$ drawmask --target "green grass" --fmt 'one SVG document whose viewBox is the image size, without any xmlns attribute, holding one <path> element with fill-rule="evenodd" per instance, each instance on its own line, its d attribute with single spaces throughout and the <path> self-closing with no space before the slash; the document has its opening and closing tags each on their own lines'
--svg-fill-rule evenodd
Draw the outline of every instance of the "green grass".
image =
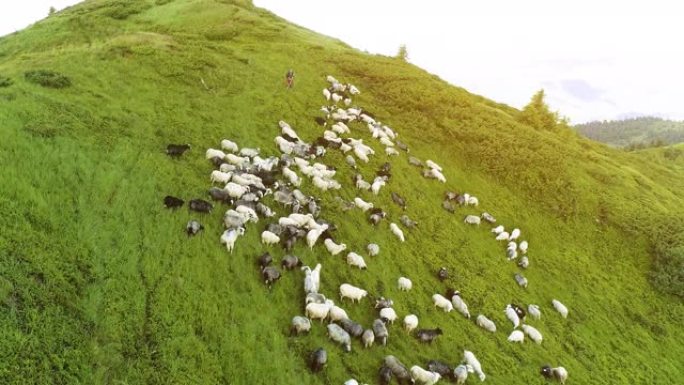
<svg viewBox="0 0 684 385">
<path fill-rule="evenodd" d="M 53 15 L 30 28 L 0 39 L 0 73 L 14 82 L 0 89 L 0 163 L 3 167 L 0 189 L 0 301 L 0 381 L 4 384 L 339 384 L 351 377 L 373 384 L 383 355 L 393 354 L 410 366 L 435 358 L 456 364 L 465 348 L 477 354 L 491 384 L 543 384 L 537 368 L 546 362 L 567 367 L 571 384 L 675 384 L 684 376 L 684 307 L 681 299 L 658 292 L 649 282 L 654 244 L 665 233 L 682 234 L 684 177 L 681 165 L 657 154 L 625 153 L 586 140 L 571 132 L 540 132 L 515 122 L 516 110 L 464 91 L 398 59 L 362 54 L 340 42 L 290 24 L 245 2 L 194 0 L 117 2 L 89 1 Z M 288 337 L 290 317 L 303 313 L 302 273 L 288 271 L 270 292 L 260 280 L 254 257 L 264 251 L 258 240 L 264 222 L 250 226 L 231 256 L 218 243 L 224 207 L 206 216 L 163 209 L 163 196 L 205 197 L 211 168 L 202 153 L 225 137 L 274 155 L 278 120 L 285 119 L 307 140 L 321 134 L 314 123 L 327 73 L 357 85 L 363 93 L 354 101 L 395 129 L 417 158 L 431 158 L 446 168 L 447 185 L 423 179 L 403 155 L 391 160 L 395 176 L 377 198 L 365 192 L 359 195 L 386 209 L 395 221 L 401 213 L 388 194 L 399 190 L 408 200 L 407 213 L 421 224 L 398 246 L 385 223 L 374 230 L 358 210 L 342 212 L 333 197 L 353 198 L 358 193 L 348 185 L 353 171 L 340 165 L 341 191 L 323 193 L 323 216 L 339 225 L 338 237 L 355 251 L 374 241 L 381 246 L 381 255 L 367 259 L 368 271 L 348 268 L 341 257 L 330 257 L 322 247 L 294 250 L 307 264 L 323 263 L 321 291 L 335 298 L 338 285 L 346 281 L 395 300 L 398 314 L 418 313 L 421 327 L 441 327 L 446 333 L 431 346 L 421 346 L 396 324 L 390 328 L 390 345 L 363 350 L 357 341 L 348 355 L 325 338 L 325 328 L 316 324 L 310 336 Z M 520 227 L 530 244 L 529 290 L 518 289 L 513 280 L 514 266 L 505 261 L 502 246 L 494 242 L 486 226 L 473 228 L 462 225 L 462 215 L 490 211 L 507 227 Z M 432 309 L 430 296 L 447 288 L 433 277 L 437 266 L 448 265 L 454 277 L 448 284 L 462 291 L 474 317 L 480 312 L 495 320 L 501 331 L 490 335 L 455 313 L 445 314 Z M 545 335 L 543 345 L 506 343 L 509 327 L 502 310 L 511 301 L 541 304 L 542 320 L 531 323 Z M 448 214 L 440 208 L 442 194 L 449 188 L 478 195 L 481 206 Z M 54 90 L 26 81 L 25 71 L 50 70 L 70 78 L 71 87 Z M 310 375 L 303 360 L 318 345 L 329 351 L 329 365 L 321 374 Z M 343 304 L 350 316 L 367 327 L 375 316 L 367 299 L 357 305 Z M 192 150 L 176 161 L 163 154 L 167 143 L 191 143 Z M 186 221 L 199 216 L 207 230 L 190 240 L 183 233 Z M 386 158 L 379 152 L 361 171 L 367 180 Z M 562 300 L 571 311 L 563 321 L 550 307 L 552 297 Z M 413 292 L 398 293 L 395 280 L 402 274 L 414 280 Z M 296 69 L 296 86 L 287 91 L 282 80 L 288 67 Z M 382 150 L 362 126 L 355 126 L 353 135 Z M 342 155 L 332 151 L 325 162 L 344 165 Z M 303 190 L 317 192 L 306 181 Z M 278 259 L 283 252 L 269 249 Z"/>
</svg>

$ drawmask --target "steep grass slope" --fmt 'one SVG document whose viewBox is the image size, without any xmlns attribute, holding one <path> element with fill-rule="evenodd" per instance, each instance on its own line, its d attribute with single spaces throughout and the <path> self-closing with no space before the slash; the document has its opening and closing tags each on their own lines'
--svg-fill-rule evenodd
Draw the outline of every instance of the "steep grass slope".
<svg viewBox="0 0 684 385">
<path fill-rule="evenodd" d="M 0 74 L 13 84 L 0 88 L 0 159 L 4 184 L 0 185 L 0 302 L 0 382 L 8 384 L 44 383 L 69 384 L 338 384 L 352 376 L 373 384 L 383 356 L 393 354 L 410 366 L 433 358 L 456 364 L 465 348 L 477 353 L 491 384 L 544 383 L 537 370 L 542 363 L 562 364 L 570 371 L 570 383 L 614 384 L 621 383 L 674 384 L 683 378 L 684 307 L 680 299 L 656 293 L 647 280 L 652 242 L 662 230 L 682 233 L 684 179 L 681 170 L 636 154 L 617 152 L 569 133 L 539 132 L 515 122 L 516 110 L 469 93 L 399 60 L 362 54 L 336 41 L 297 27 L 245 2 L 205 0 L 109 1 L 89 1 L 52 16 L 26 30 L 0 39 Z M 403 156 L 391 160 L 395 175 L 379 197 L 357 192 L 348 184 L 353 174 L 337 152 L 324 159 L 339 166 L 339 180 L 347 183 L 341 191 L 323 193 L 323 216 L 339 225 L 337 237 L 356 251 L 375 241 L 383 250 L 362 273 L 320 248 L 297 247 L 295 251 L 309 265 L 322 262 L 322 291 L 334 298 L 339 284 L 347 281 L 395 300 L 398 314 L 417 313 L 422 327 L 441 327 L 446 333 L 433 344 L 425 347 L 392 325 L 389 346 L 363 350 L 356 341 L 350 354 L 326 340 L 324 327 L 316 324 L 310 336 L 288 337 L 290 317 L 303 312 L 302 273 L 289 271 L 269 292 L 262 283 L 253 257 L 265 251 L 257 239 L 264 222 L 251 226 L 231 255 L 218 243 L 223 209 L 199 217 L 207 228 L 202 235 L 188 240 L 183 232 L 186 221 L 198 214 L 163 209 L 161 199 L 168 194 L 189 198 L 205 196 L 211 168 L 202 153 L 225 137 L 274 155 L 278 120 L 284 119 L 309 141 L 321 133 L 313 121 L 323 101 L 320 93 L 326 73 L 358 85 L 363 93 L 354 101 L 394 128 L 419 159 L 431 158 L 446 168 L 447 185 L 423 179 Z M 462 215 L 490 211 L 507 227 L 520 227 L 530 244 L 529 290 L 518 289 L 511 277 L 516 270 L 484 225 L 476 229 L 462 224 Z M 386 209 L 395 222 L 401 212 L 389 199 L 389 191 L 400 191 L 408 200 L 407 213 L 421 223 L 399 246 L 385 224 L 374 229 L 358 210 L 341 212 L 334 196 L 349 200 L 358 194 Z M 501 310 L 510 301 L 541 304 L 544 316 L 534 324 L 545 335 L 543 345 L 506 343 L 509 325 Z M 460 289 L 474 314 L 487 314 L 502 331 L 489 335 L 459 315 L 435 311 L 429 297 L 449 286 Z M 439 207 L 446 188 L 478 195 L 481 207 L 448 214 Z M 55 90 L 25 80 L 25 70 L 53 70 L 70 78 L 72 86 Z M 329 350 L 329 366 L 314 376 L 305 367 L 305 356 L 319 345 Z M 368 326 L 375 315 L 368 302 L 345 306 L 351 317 Z M 191 143 L 192 151 L 176 161 L 162 153 L 168 143 Z M 415 290 L 401 294 L 394 285 L 401 274 L 413 278 Z M 367 180 L 386 158 L 381 152 L 361 169 Z M 567 321 L 550 308 L 550 299 L 558 298 L 571 309 Z M 453 276 L 445 285 L 434 279 L 435 268 L 446 265 Z M 297 72 L 293 90 L 283 88 L 283 75 L 290 66 Z M 360 125 L 353 133 L 382 150 Z M 305 181 L 304 191 L 317 192 Z"/>
</svg>

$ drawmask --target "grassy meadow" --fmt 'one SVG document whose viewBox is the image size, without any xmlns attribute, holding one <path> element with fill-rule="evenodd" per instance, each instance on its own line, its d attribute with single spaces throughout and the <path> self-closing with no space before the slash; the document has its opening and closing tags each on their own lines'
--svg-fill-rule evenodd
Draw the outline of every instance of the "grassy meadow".
<svg viewBox="0 0 684 385">
<path fill-rule="evenodd" d="M 393 354 L 409 366 L 437 359 L 455 365 L 466 348 L 477 354 L 490 384 L 545 384 L 538 368 L 545 363 L 564 366 L 570 373 L 568 384 L 676 384 L 684 379 L 684 305 L 681 297 L 653 284 L 654 249 L 684 245 L 684 169 L 680 158 L 649 150 L 627 153 L 590 141 L 569 130 L 542 131 L 517 123 L 517 110 L 470 93 L 401 60 L 359 52 L 341 42 L 291 24 L 245 1 L 195 0 L 90 0 L 55 14 L 25 30 L 0 39 L 0 162 L 3 171 L 0 195 L 0 384 L 341 384 L 350 377 L 375 385 L 383 356 Z M 322 217 L 339 225 L 336 237 L 364 256 L 366 243 L 375 242 L 382 248 L 379 256 L 367 259 L 367 271 L 350 268 L 342 257 L 331 257 L 320 244 L 311 250 L 301 242 L 294 251 L 307 264 L 323 263 L 321 291 L 338 302 L 337 287 L 345 281 L 393 299 L 400 318 L 390 329 L 389 346 L 365 349 L 355 340 L 351 354 L 327 339 L 325 327 L 316 323 L 309 336 L 289 337 L 290 318 L 303 313 L 302 272 L 289 272 L 269 291 L 263 283 L 254 257 L 269 250 L 277 262 L 286 253 L 277 247 L 262 247 L 259 236 L 267 221 L 251 224 L 231 255 L 219 243 L 225 207 L 216 207 L 210 215 L 163 208 L 164 195 L 206 199 L 211 167 L 203 152 L 227 137 L 242 146 L 259 147 L 266 156 L 278 154 L 273 139 L 283 118 L 307 141 L 322 135 L 316 123 L 327 73 L 360 87 L 354 103 L 373 112 L 376 118 L 394 128 L 413 156 L 442 164 L 447 183 L 424 179 L 404 154 L 390 159 L 394 176 L 378 197 L 352 188 L 353 171 L 338 151 L 330 151 L 324 161 L 336 165 L 343 190 L 321 193 L 306 180 L 301 189 L 323 199 Z M 462 216 L 489 211 L 507 228 L 519 227 L 530 246 L 529 289 L 520 289 L 512 278 L 518 267 L 505 259 L 505 246 L 495 241 L 487 226 L 464 226 Z M 529 322 L 544 334 L 543 344 L 506 342 L 511 327 L 502 310 L 510 302 L 541 305 L 542 320 Z M 500 331 L 490 335 L 456 312 L 446 314 L 433 308 L 431 296 L 451 286 L 461 291 L 474 318 L 480 312 L 495 321 Z M 342 211 L 336 197 L 351 200 L 357 195 L 387 210 L 390 218 L 374 229 L 360 210 Z M 446 332 L 431 345 L 423 345 L 402 330 L 400 321 L 408 312 L 417 314 L 422 328 L 440 327 Z M 408 198 L 406 214 L 420 223 L 416 230 L 405 230 L 407 241 L 399 245 L 387 226 L 404 213 L 390 199 L 390 190 Z M 362 124 L 351 124 L 353 137 L 362 138 L 378 153 L 359 169 L 367 181 L 388 157 Z M 460 208 L 452 215 L 440 208 L 446 190 L 471 193 L 480 199 L 480 207 Z M 58 89 L 26 78 L 26 71 L 48 70 L 67 77 L 71 85 Z M 368 298 L 357 304 L 343 303 L 351 318 L 368 327 L 376 315 Z M 311 375 L 304 362 L 310 351 L 322 345 L 328 352 L 330 362 L 323 372 Z M 167 143 L 190 143 L 193 149 L 177 160 L 163 154 Z M 185 223 L 195 217 L 205 225 L 205 231 L 192 239 L 185 236 Z M 569 319 L 562 319 L 550 306 L 554 297 L 569 306 Z M 399 293 L 395 282 L 401 274 L 413 279 L 413 291 Z M 449 267 L 451 279 L 442 284 L 434 276 L 440 265 Z M 296 69 L 294 89 L 283 87 L 286 69 Z M 285 212 L 268 198 L 266 202 L 280 214 Z"/>
</svg>

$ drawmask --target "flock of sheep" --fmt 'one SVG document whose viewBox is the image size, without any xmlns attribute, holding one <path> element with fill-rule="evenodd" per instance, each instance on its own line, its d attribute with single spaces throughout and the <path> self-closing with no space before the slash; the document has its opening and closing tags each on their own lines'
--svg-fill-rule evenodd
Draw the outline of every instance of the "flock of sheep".
<svg viewBox="0 0 684 385">
<path fill-rule="evenodd" d="M 354 85 L 342 83 L 328 75 L 329 86 L 322 91 L 327 103 L 321 110 L 325 117 L 315 118 L 325 131 L 312 142 L 305 142 L 285 120 L 278 123 L 281 132 L 273 141 L 282 155 L 263 157 L 260 149 L 241 147 L 226 138 L 220 142 L 221 149 L 207 149 L 206 158 L 216 166 L 210 175 L 211 187 L 207 192 L 214 203 L 201 199 L 191 199 L 189 209 L 199 212 L 210 212 L 217 202 L 231 206 L 223 216 L 225 230 L 220 236 L 220 241 L 230 253 L 250 226 L 262 220 L 269 222 L 261 233 L 261 241 L 265 246 L 280 245 L 289 253 L 301 239 L 311 250 L 319 243 L 333 256 L 346 252 L 345 260 L 352 267 L 367 269 L 363 254 L 374 256 L 380 253 L 379 245 L 372 243 L 367 245 L 364 251 L 353 251 L 335 237 L 336 225 L 322 218 L 320 199 L 299 189 L 306 178 L 314 188 L 324 191 L 341 189 L 342 183 L 336 179 L 337 168 L 320 161 L 328 151 L 341 151 L 348 167 L 358 170 L 360 162 L 367 163 L 376 153 L 371 146 L 352 136 L 352 128 L 367 127 L 372 137 L 383 146 L 387 157 L 401 155 L 397 149 L 409 153 L 408 146 L 400 141 L 396 132 L 360 107 L 351 107 L 352 97 L 360 93 Z M 328 321 L 327 330 L 329 338 L 343 347 L 344 351 L 351 351 L 353 338 L 358 338 L 366 349 L 375 344 L 388 345 L 390 327 L 399 317 L 393 307 L 393 300 L 380 297 L 376 302 L 377 318 L 366 328 L 349 318 L 345 310 L 323 294 L 320 285 L 321 263 L 314 267 L 304 266 L 297 256 L 289 254 L 280 259 L 281 270 L 300 269 L 304 273 L 303 286 L 306 295 L 303 307 L 304 315 L 293 316 L 290 330 L 297 335 L 310 331 L 313 320 Z M 388 385 L 393 377 L 400 383 L 434 384 L 442 378 L 450 378 L 462 385 L 470 373 L 475 373 L 482 382 L 486 377 L 481 364 L 471 351 L 465 350 L 460 362 L 453 367 L 438 361 L 429 361 L 425 369 L 417 365 L 408 368 L 392 355 L 386 356 L 379 370 L 380 383 Z M 525 336 L 541 345 L 542 333 L 525 322 L 528 312 L 531 319 L 540 319 L 541 313 L 539 305 L 529 304 L 526 309 L 515 304 L 508 304 L 503 311 L 514 329 L 507 339 L 512 342 L 524 342 Z M 496 240 L 507 242 L 506 255 L 509 260 L 518 259 L 518 266 L 524 269 L 529 267 L 528 242 L 520 239 L 521 231 L 516 228 L 509 233 L 500 225 L 492 229 Z M 359 172 L 354 176 L 354 186 L 359 190 L 367 190 L 377 197 L 392 178 L 391 164 L 387 161 L 377 170 L 373 179 L 366 181 Z M 434 306 L 446 312 L 457 311 L 467 319 L 471 318 L 469 307 L 459 291 L 449 290 L 446 297 L 438 293 L 431 296 Z M 356 196 L 350 203 L 337 196 L 344 210 L 360 210 L 367 214 L 371 224 L 376 225 L 388 218 L 388 214 L 373 203 Z M 403 328 L 422 342 L 429 343 L 443 334 L 441 328 L 418 329 L 419 319 L 415 313 L 403 317 Z M 479 199 L 467 193 L 447 192 L 441 207 L 454 214 L 456 205 L 478 207 Z M 273 265 L 273 258 L 267 251 L 257 259 L 264 282 L 270 287 L 281 277 L 281 271 Z M 430 160 L 422 161 L 412 156 L 407 158 L 410 164 L 421 168 L 423 177 L 446 183 L 442 167 Z M 338 289 L 340 301 L 360 302 L 369 295 L 368 291 L 344 282 Z M 406 240 L 405 232 L 416 226 L 417 222 L 403 214 L 398 221 L 404 229 L 388 219 L 390 232 L 402 243 Z M 313 372 L 321 371 L 327 363 L 327 352 L 320 348 L 311 353 L 307 363 Z M 556 378 L 562 385 L 569 375 L 563 367 L 552 368 L 546 364 L 539 372 L 547 378 Z M 482 220 L 493 225 L 497 220 L 489 213 L 465 216 L 464 223 L 479 226 Z M 496 323 L 479 313 L 475 319 L 476 325 L 491 333 L 497 332 Z M 182 155 L 191 146 L 170 144 L 166 153 L 173 157 Z M 196 219 L 186 225 L 187 234 L 194 236 L 205 227 Z M 399 277 L 396 284 L 400 290 L 410 291 L 414 285 L 408 277 Z M 168 195 L 163 202 L 169 208 L 183 206 L 184 200 Z M 288 213 L 277 218 L 276 211 L 264 203 L 267 196 Z M 551 304 L 565 319 L 569 310 L 555 298 Z M 392 201 L 405 209 L 407 201 L 396 192 L 391 192 Z M 513 276 L 519 286 L 527 289 L 528 281 L 520 272 Z M 441 280 L 448 278 L 448 271 L 443 266 L 436 275 Z M 344 385 L 359 384 L 355 379 L 349 379 Z"/>
</svg>

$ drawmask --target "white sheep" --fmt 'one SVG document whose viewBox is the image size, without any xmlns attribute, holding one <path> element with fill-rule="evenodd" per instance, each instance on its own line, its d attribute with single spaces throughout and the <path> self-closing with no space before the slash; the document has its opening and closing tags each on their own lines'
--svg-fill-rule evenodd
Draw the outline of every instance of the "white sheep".
<svg viewBox="0 0 684 385">
<path fill-rule="evenodd" d="M 281 129 L 281 133 L 299 141 L 300 141 L 300 139 L 296 132 L 290 127 L 291 126 L 282 120 L 278 122 Z"/>
<path fill-rule="evenodd" d="M 429 385 L 433 385 L 438 382 L 441 377 L 439 373 L 428 371 L 416 365 L 411 367 L 410 372 L 411 377 L 414 383 L 418 384 Z"/>
<path fill-rule="evenodd" d="M 223 150 L 232 152 L 233 153 L 238 152 L 238 146 L 236 143 L 231 141 L 227 139 L 223 139 L 220 143 Z"/>
<path fill-rule="evenodd" d="M 474 372 L 478 375 L 481 382 L 485 381 L 486 375 L 482 370 L 481 365 L 474 354 L 470 351 L 464 350 L 463 360 L 466 364 L 471 366 Z"/>
<path fill-rule="evenodd" d="M 507 318 L 513 323 L 513 327 L 516 328 L 518 327 L 520 323 L 520 319 L 517 313 L 513 307 L 509 304 L 510 305 L 507 305 L 504 312 L 505 312 Z"/>
<path fill-rule="evenodd" d="M 330 253 L 330 254 L 334 256 L 340 253 L 345 250 L 346 250 L 347 245 L 343 243 L 338 245 L 333 240 L 329 238 L 325 239 L 324 244 L 326 248 Z"/>
<path fill-rule="evenodd" d="M 331 75 L 327 75 L 325 80 L 332 84 L 339 83 L 336 78 L 335 78 Z"/>
<path fill-rule="evenodd" d="M 490 320 L 485 316 L 481 314 L 477 316 L 476 320 L 476 324 L 486 330 L 490 332 L 496 332 L 496 326 L 494 322 Z"/>
<path fill-rule="evenodd" d="M 381 188 L 386 185 L 386 183 L 385 179 L 381 177 L 377 177 L 371 185 L 371 191 L 372 191 L 374 195 L 378 195 Z"/>
<path fill-rule="evenodd" d="M 390 223 L 390 228 L 393 234 L 402 242 L 406 241 L 402 230 L 394 223 Z"/>
<path fill-rule="evenodd" d="M 345 158 L 346 163 L 351 167 L 355 169 L 357 168 L 356 162 L 354 158 L 350 155 L 347 155 Z"/>
<path fill-rule="evenodd" d="M 360 91 L 355 86 L 350 84 L 349 86 L 349 90 L 350 94 L 355 95 L 361 94 L 360 93 Z"/>
<path fill-rule="evenodd" d="M 281 217 L 280 219 L 279 217 L 278 223 L 280 226 L 285 227 L 291 226 L 298 227 L 298 222 L 295 220 L 291 218 L 287 217 Z"/>
<path fill-rule="evenodd" d="M 224 159 L 226 155 L 223 151 L 210 148 L 211 149 L 207 149 L 206 154 L 206 159 L 211 159 L 217 157 L 221 159 Z"/>
<path fill-rule="evenodd" d="M 245 157 L 254 158 L 258 156 L 260 152 L 260 148 L 253 149 L 255 148 L 243 148 L 239 150 L 239 155 Z"/>
<path fill-rule="evenodd" d="M 527 256 L 523 256 L 520 260 L 518 264 L 521 268 L 526 269 L 529 267 L 529 259 Z"/>
<path fill-rule="evenodd" d="M 233 247 L 234 249 L 235 242 L 239 236 L 244 235 L 244 228 L 240 227 L 241 228 L 234 229 L 234 228 L 224 231 L 220 238 L 220 243 L 226 245 L 228 251 L 232 254 Z"/>
<path fill-rule="evenodd" d="M 461 297 L 459 292 L 457 291 L 452 297 L 451 301 L 454 308 L 467 318 L 469 319 L 470 315 L 467 304 L 465 303 Z"/>
<path fill-rule="evenodd" d="M 412 289 L 412 281 L 408 278 L 404 277 L 400 277 L 398 280 L 398 286 L 399 290 L 404 291 L 408 291 Z"/>
<path fill-rule="evenodd" d="M 473 373 L 474 371 L 471 365 L 464 365 L 462 364 L 455 367 L 453 373 L 453 377 L 456 381 L 456 385 L 461 385 L 465 383 L 467 379 L 468 375 L 468 373 Z"/>
<path fill-rule="evenodd" d="M 498 235 L 504 232 L 504 227 L 503 225 L 499 225 L 491 230 L 491 232 L 496 234 Z"/>
<path fill-rule="evenodd" d="M 267 230 L 262 232 L 261 236 L 261 240 L 263 244 L 268 245 L 276 244 L 280 242 L 280 237 L 277 235 Z"/>
<path fill-rule="evenodd" d="M 280 136 L 276 136 L 275 139 L 275 143 L 278 147 L 281 152 L 285 154 L 292 154 L 292 151 L 293 153 L 296 144 L 289 141 Z"/>
<path fill-rule="evenodd" d="M 541 373 L 544 377 L 549 378 L 553 378 L 559 381 L 561 385 L 564 384 L 568 377 L 568 373 L 566 369 L 561 367 L 552 368 L 546 365 L 542 368 Z"/>
<path fill-rule="evenodd" d="M 328 229 L 328 225 L 324 223 L 321 227 L 312 229 L 308 232 L 306 237 L 307 243 L 308 247 L 309 246 L 311 250 L 322 233 Z"/>
<path fill-rule="evenodd" d="M 233 165 L 226 163 L 222 163 L 219 167 L 219 171 L 224 172 L 229 172 L 234 171 L 238 168 L 234 165 Z"/>
<path fill-rule="evenodd" d="M 523 331 L 537 344 L 541 344 L 543 339 L 542 334 L 535 328 L 529 325 L 523 324 L 522 327 Z"/>
<path fill-rule="evenodd" d="M 428 159 L 425 163 L 427 167 L 428 167 L 431 169 L 436 170 L 440 172 L 444 171 L 443 170 L 439 165 L 432 161 L 433 160 Z"/>
<path fill-rule="evenodd" d="M 322 91 L 323 95 L 325 98 L 325 99 L 329 101 L 331 97 L 331 95 L 330 91 L 326 88 L 325 87 Z"/>
<path fill-rule="evenodd" d="M 552 303 L 553 307 L 560 313 L 563 318 L 567 318 L 568 312 L 568 310 L 566 306 L 559 301 L 553 298 Z"/>
<path fill-rule="evenodd" d="M 380 247 L 376 244 L 372 243 L 368 245 L 367 244 L 367 249 L 369 256 L 373 257 L 378 255 L 380 251 Z"/>
<path fill-rule="evenodd" d="M 398 317 L 394 309 L 390 307 L 385 307 L 387 308 L 382 308 L 379 313 L 380 318 L 383 318 L 393 324 L 394 322 Z"/>
<path fill-rule="evenodd" d="M 524 340 L 524 334 L 522 331 L 518 330 L 515 330 L 509 335 L 508 340 L 510 342 L 518 342 L 522 343 Z"/>
<path fill-rule="evenodd" d="M 233 198 L 239 199 L 240 197 L 249 191 L 250 191 L 250 188 L 233 182 L 230 182 L 225 185 L 224 190 L 228 192 L 229 196 Z"/>
<path fill-rule="evenodd" d="M 480 217 L 475 215 L 467 215 L 464 220 L 464 223 L 468 224 L 477 225 L 479 226 L 481 222 Z"/>
<path fill-rule="evenodd" d="M 354 204 L 364 212 L 365 212 L 369 210 L 374 207 L 373 203 L 369 202 L 365 202 L 362 198 L 356 197 L 354 199 Z"/>
<path fill-rule="evenodd" d="M 371 184 L 361 178 L 360 178 L 356 180 L 356 187 L 361 190 L 370 190 L 371 188 Z"/>
<path fill-rule="evenodd" d="M 404 329 L 409 333 L 415 329 L 416 329 L 419 323 L 418 317 L 417 316 L 413 314 L 408 314 L 404 319 Z"/>
<path fill-rule="evenodd" d="M 360 301 L 362 299 L 367 296 L 368 292 L 364 290 L 346 283 L 340 285 L 339 289 L 340 299 L 348 298 L 352 299 L 352 302 Z"/>
<path fill-rule="evenodd" d="M 326 191 L 329 189 L 330 185 L 327 181 L 322 178 L 318 176 L 314 176 L 312 179 L 312 182 L 316 188 Z"/>
<path fill-rule="evenodd" d="M 230 172 L 224 172 L 217 170 L 213 170 L 210 175 L 210 179 L 212 183 L 216 183 L 217 182 L 225 185 L 226 183 L 230 182 L 230 181 L 232 177 L 232 173 Z"/>
<path fill-rule="evenodd" d="M 313 215 L 309 213 L 308 214 L 292 213 L 287 217 L 295 221 L 297 227 L 304 227 L 309 225 L 313 220 L 314 224 L 315 222 L 313 219 Z"/>
<path fill-rule="evenodd" d="M 439 307 L 440 308 L 446 312 L 450 312 L 453 310 L 453 306 L 452 302 L 447 299 L 446 298 L 439 294 L 435 294 L 432 296 L 433 302 L 435 307 Z"/>
<path fill-rule="evenodd" d="M 528 249 L 528 242 L 525 240 L 521 242 L 519 246 L 520 251 L 524 254 L 526 254 Z"/>
<path fill-rule="evenodd" d="M 345 134 L 350 133 L 350 130 L 348 126 L 342 122 L 337 122 L 331 126 L 331 129 L 338 134 Z"/>
<path fill-rule="evenodd" d="M 436 169 L 428 169 L 430 170 L 425 170 L 423 174 L 424 177 L 429 178 L 436 179 L 443 183 L 446 183 L 446 179 L 444 175 L 439 171 Z"/>
<path fill-rule="evenodd" d="M 290 183 L 295 186 L 299 186 L 301 185 L 301 181 L 298 175 L 293 171 L 287 167 L 283 167 L 282 169 L 282 173 L 283 175 L 289 182 Z"/>
<path fill-rule="evenodd" d="M 385 149 L 386 155 L 391 156 L 397 156 L 401 154 L 395 149 L 396 148 L 391 147 L 386 147 Z"/>
<path fill-rule="evenodd" d="M 539 306 L 534 304 L 529 304 L 528 307 L 528 313 L 533 317 L 531 318 L 537 319 L 537 320 L 541 318 L 541 314 Z"/>
<path fill-rule="evenodd" d="M 250 162 L 249 158 L 245 157 L 242 157 L 231 153 L 227 153 L 229 154 L 226 154 L 224 159 L 227 163 L 239 166 L 246 164 L 249 164 Z"/>
<path fill-rule="evenodd" d="M 255 223 L 258 222 L 258 217 L 256 212 L 250 207 L 243 205 L 238 205 L 235 209 L 235 211 L 241 214 L 251 222 Z"/>
<path fill-rule="evenodd" d="M 479 205 L 479 201 L 477 197 L 473 196 L 470 196 L 465 204 L 475 206 L 477 207 Z"/>
<path fill-rule="evenodd" d="M 511 232 L 509 239 L 508 239 L 509 241 L 514 240 L 516 240 L 521 234 L 521 233 L 520 229 L 516 228 Z"/>
<path fill-rule="evenodd" d="M 296 316 L 292 318 L 291 327 L 291 332 L 297 334 L 304 333 L 308 333 L 311 328 L 311 322 L 308 318 L 300 316 Z"/>
<path fill-rule="evenodd" d="M 346 260 L 349 265 L 353 266 L 358 267 L 361 269 L 366 269 L 367 267 L 363 257 L 354 252 L 350 252 L 347 256 Z"/>
<path fill-rule="evenodd" d="M 328 316 L 330 322 L 341 321 L 339 320 L 347 319 L 349 318 L 345 310 L 337 306 L 332 306 L 329 311 Z"/>
<path fill-rule="evenodd" d="M 333 305 L 330 300 L 326 300 L 326 303 L 321 304 L 317 303 L 310 303 L 306 305 L 305 310 L 305 315 L 312 320 L 318 319 L 322 322 L 329 316 L 329 312 Z"/>
<path fill-rule="evenodd" d="M 507 241 L 509 238 L 509 233 L 505 231 L 503 231 L 497 235 L 495 239 L 498 241 Z"/>
</svg>

